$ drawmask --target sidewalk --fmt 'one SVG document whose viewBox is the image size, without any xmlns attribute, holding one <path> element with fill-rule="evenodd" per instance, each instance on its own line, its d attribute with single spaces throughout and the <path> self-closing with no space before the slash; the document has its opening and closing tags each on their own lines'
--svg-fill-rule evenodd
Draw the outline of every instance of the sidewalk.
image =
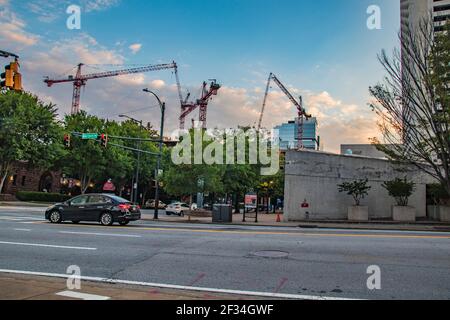
<svg viewBox="0 0 450 320">
<path fill-rule="evenodd" d="M 0 300 L 97 300 L 245 300 L 252 300 L 263 299 L 259 297 L 243 296 L 227 294 L 212 293 L 197 291 L 182 290 L 155 288 L 131 285 L 111 284 L 81 281 L 81 290 L 76 290 L 70 291 L 66 285 L 67 279 L 36 276 L 20 275 L 0 273 Z"/>
<path fill-rule="evenodd" d="M 54 204 L 52 203 L 33 202 L 29 202 L 11 201 L 0 201 L 0 206 L 4 206 L 19 207 L 32 207 L 45 208 L 50 206 Z"/>
<path fill-rule="evenodd" d="M 344 229 L 367 230 L 385 230 L 408 231 L 423 231 L 450 232 L 450 224 L 430 221 L 420 221 L 413 223 L 406 223 L 390 221 L 370 221 L 365 223 L 355 222 L 351 222 L 346 220 L 320 221 L 311 220 L 307 221 L 283 222 L 283 216 L 280 214 L 281 222 L 277 222 L 277 214 L 258 214 L 258 223 L 255 222 L 254 214 L 250 215 L 254 218 L 246 217 L 246 222 L 243 222 L 243 214 L 233 214 L 233 223 L 225 223 L 222 225 L 249 226 L 291 227 L 300 228 Z M 166 216 L 164 213 L 159 215 L 159 222 L 180 223 L 205 224 L 212 224 L 212 217 L 188 217 Z M 143 220 L 153 221 L 153 214 L 143 213 Z"/>
</svg>

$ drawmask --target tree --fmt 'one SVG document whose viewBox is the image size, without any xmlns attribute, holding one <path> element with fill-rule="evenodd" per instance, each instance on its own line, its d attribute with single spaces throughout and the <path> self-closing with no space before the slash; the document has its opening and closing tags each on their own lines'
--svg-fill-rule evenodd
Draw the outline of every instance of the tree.
<svg viewBox="0 0 450 320">
<path fill-rule="evenodd" d="M 399 178 L 389 181 L 383 182 L 382 187 L 386 189 L 391 197 L 393 197 L 396 201 L 398 206 L 408 206 L 409 199 L 413 193 L 415 189 L 415 183 L 411 181 L 408 181 L 406 177 L 403 179 Z"/>
<path fill-rule="evenodd" d="M 151 188 L 155 175 L 157 156 L 141 153 L 139 164 L 139 173 L 140 189 L 143 195 L 142 204 L 145 204 L 148 192 Z M 116 134 L 118 136 L 146 139 L 155 138 L 156 133 L 149 123 L 145 129 L 133 121 L 126 121 L 121 123 Z M 136 172 L 137 164 L 137 152 L 128 152 L 128 166 L 123 174 L 116 178 L 124 184 L 126 181 L 130 181 Z M 145 151 L 155 153 L 159 153 L 159 148 L 155 142 L 144 141 L 138 142 L 130 140 L 123 140 L 120 144 L 128 147 L 135 148 Z M 111 148 L 117 150 L 117 148 Z"/>
<path fill-rule="evenodd" d="M 417 26 L 404 29 L 401 34 L 402 45 L 400 50 L 396 49 L 390 58 L 384 50 L 379 57 L 379 60 L 387 73 L 384 82 L 370 88 L 370 92 L 376 101 L 370 105 L 380 118 L 379 126 L 384 141 L 374 138 L 373 143 L 393 161 L 409 164 L 430 175 L 440 182 L 449 195 L 450 193 L 450 85 L 450 40 L 449 35 L 450 23 L 447 23 L 445 29 L 442 33 L 434 34 L 434 24 L 432 19 L 425 19 Z"/>
<path fill-rule="evenodd" d="M 346 192 L 348 196 L 349 195 L 353 197 L 356 206 L 360 206 L 360 204 L 361 200 L 365 198 L 368 194 L 368 192 L 371 188 L 371 186 L 368 186 L 368 179 L 364 179 L 366 180 L 359 180 L 351 182 L 346 182 L 342 184 L 338 185 L 338 188 L 339 192 Z"/>
<path fill-rule="evenodd" d="M 26 161 L 31 165 L 46 169 L 51 168 L 54 163 L 62 154 L 62 141 L 63 137 L 60 125 L 57 120 L 57 110 L 53 104 L 45 104 L 41 101 L 37 97 L 27 93 L 8 92 L 4 94 L 0 94 L 0 193 L 3 188 L 6 179 L 10 172 L 15 161 Z"/>
<path fill-rule="evenodd" d="M 185 136 L 181 139 L 191 139 L 189 143 L 191 146 L 191 154 L 187 154 L 190 164 L 175 164 L 169 161 L 169 164 L 165 163 L 165 170 L 163 178 L 164 189 L 168 194 L 179 197 L 188 196 L 190 197 L 190 204 L 192 204 L 192 196 L 197 193 L 221 193 L 224 189 L 224 185 L 222 180 L 224 170 L 223 166 L 214 164 L 210 165 L 203 162 L 199 164 L 195 164 L 194 158 L 194 154 L 196 151 L 193 145 L 195 130 L 190 131 L 188 136 Z M 206 133 L 201 130 L 202 140 L 202 154 L 205 149 L 212 141 L 208 141 L 202 138 Z"/>
<path fill-rule="evenodd" d="M 81 192 L 85 193 L 91 184 L 96 181 L 103 182 L 107 179 L 111 178 L 116 181 L 120 181 L 131 175 L 133 168 L 133 155 L 129 152 L 120 148 L 110 147 L 104 148 L 96 140 L 83 140 L 79 137 L 72 137 L 71 147 L 64 159 L 63 166 L 67 173 L 79 179 L 81 186 Z M 120 125 L 113 121 L 106 121 L 97 117 L 89 114 L 82 110 L 79 114 L 65 116 L 65 129 L 66 133 L 92 133 L 114 135 L 120 135 L 123 131 Z"/>
</svg>

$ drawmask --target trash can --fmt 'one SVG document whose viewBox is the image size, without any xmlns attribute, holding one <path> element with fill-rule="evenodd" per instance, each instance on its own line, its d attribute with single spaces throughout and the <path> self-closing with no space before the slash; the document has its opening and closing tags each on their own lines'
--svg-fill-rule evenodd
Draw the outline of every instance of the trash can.
<svg viewBox="0 0 450 320">
<path fill-rule="evenodd" d="M 221 204 L 217 204 L 213 206 L 212 218 L 212 222 L 215 223 L 231 223 L 233 219 L 232 209 L 232 205 Z"/>
</svg>

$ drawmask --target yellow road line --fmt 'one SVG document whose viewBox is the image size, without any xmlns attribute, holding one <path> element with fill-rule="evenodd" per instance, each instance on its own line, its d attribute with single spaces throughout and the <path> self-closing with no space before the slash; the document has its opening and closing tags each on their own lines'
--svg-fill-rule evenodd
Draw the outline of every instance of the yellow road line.
<svg viewBox="0 0 450 320">
<path fill-rule="evenodd" d="M 355 234 L 333 233 L 310 233 L 288 232 L 253 231 L 239 231 L 217 230 L 191 229 L 173 228 L 146 227 L 142 228 L 118 227 L 120 226 L 108 227 L 103 227 L 92 225 L 78 225 L 62 224 L 57 226 L 72 227 L 101 228 L 105 230 L 118 229 L 125 229 L 129 231 L 135 230 L 138 231 L 144 230 L 142 231 L 180 232 L 184 232 L 186 233 L 191 232 L 195 233 L 228 234 L 255 235 L 275 235 L 298 236 L 323 237 L 344 237 L 367 238 L 374 238 L 389 239 L 387 238 L 402 239 L 450 239 L 450 235 L 446 236 L 406 235 L 373 234 Z"/>
</svg>

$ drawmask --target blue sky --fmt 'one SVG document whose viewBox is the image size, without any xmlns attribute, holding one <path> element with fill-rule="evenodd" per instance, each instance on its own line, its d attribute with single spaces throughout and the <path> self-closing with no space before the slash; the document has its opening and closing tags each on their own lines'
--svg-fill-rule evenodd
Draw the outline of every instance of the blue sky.
<svg viewBox="0 0 450 320">
<path fill-rule="evenodd" d="M 19 50 L 29 75 L 24 84 L 46 98 L 57 102 L 62 113 L 69 111 L 71 86 L 47 89 L 39 80 L 44 75 L 60 75 L 85 58 L 89 64 L 151 64 L 176 60 L 180 66 L 180 74 L 184 88 L 190 88 L 194 95 L 203 80 L 214 78 L 224 85 L 224 89 L 210 107 L 210 125 L 225 126 L 255 122 L 268 73 L 273 71 L 296 94 L 303 94 L 312 111 L 317 112 L 328 151 L 336 151 L 339 143 L 364 142 L 376 132 L 375 121 L 367 106 L 369 98 L 368 87 L 382 80 L 383 72 L 377 60 L 377 54 L 383 49 L 391 50 L 398 44 L 399 18 L 399 1 L 395 0 L 195 0 L 87 0 L 77 1 L 1 0 L 0 22 L 22 36 L 12 38 L 10 34 L 0 31 L 0 45 L 3 50 Z M 174 99 L 172 87 L 174 77 L 169 74 L 159 73 L 138 77 L 126 84 L 120 79 L 88 83 L 82 102 L 90 112 L 104 116 L 111 113 L 111 103 L 117 103 L 118 98 L 111 99 L 113 94 L 122 97 L 145 84 L 156 85 L 169 100 Z M 278 122 L 288 120 L 295 115 L 295 110 L 274 87 L 273 107 L 269 109 L 265 124 L 268 128 Z M 82 30 L 69 30 L 65 27 L 67 16 L 65 10 L 69 4 L 79 4 L 82 8 Z M 366 11 L 369 5 L 377 5 L 381 8 L 382 30 L 369 30 L 366 25 L 368 15 Z M 133 96 L 112 111 L 137 109 L 145 100 Z M 169 127 L 176 127 L 178 111 L 174 105 L 173 117 L 169 119 Z M 51 70 L 44 68 L 51 61 L 55 63 Z M 139 114 L 151 121 L 152 114 Z M 358 129 L 366 129 L 355 136 Z M 370 130 L 365 128 L 372 122 Z M 157 85 L 158 80 L 165 85 Z"/>
</svg>

